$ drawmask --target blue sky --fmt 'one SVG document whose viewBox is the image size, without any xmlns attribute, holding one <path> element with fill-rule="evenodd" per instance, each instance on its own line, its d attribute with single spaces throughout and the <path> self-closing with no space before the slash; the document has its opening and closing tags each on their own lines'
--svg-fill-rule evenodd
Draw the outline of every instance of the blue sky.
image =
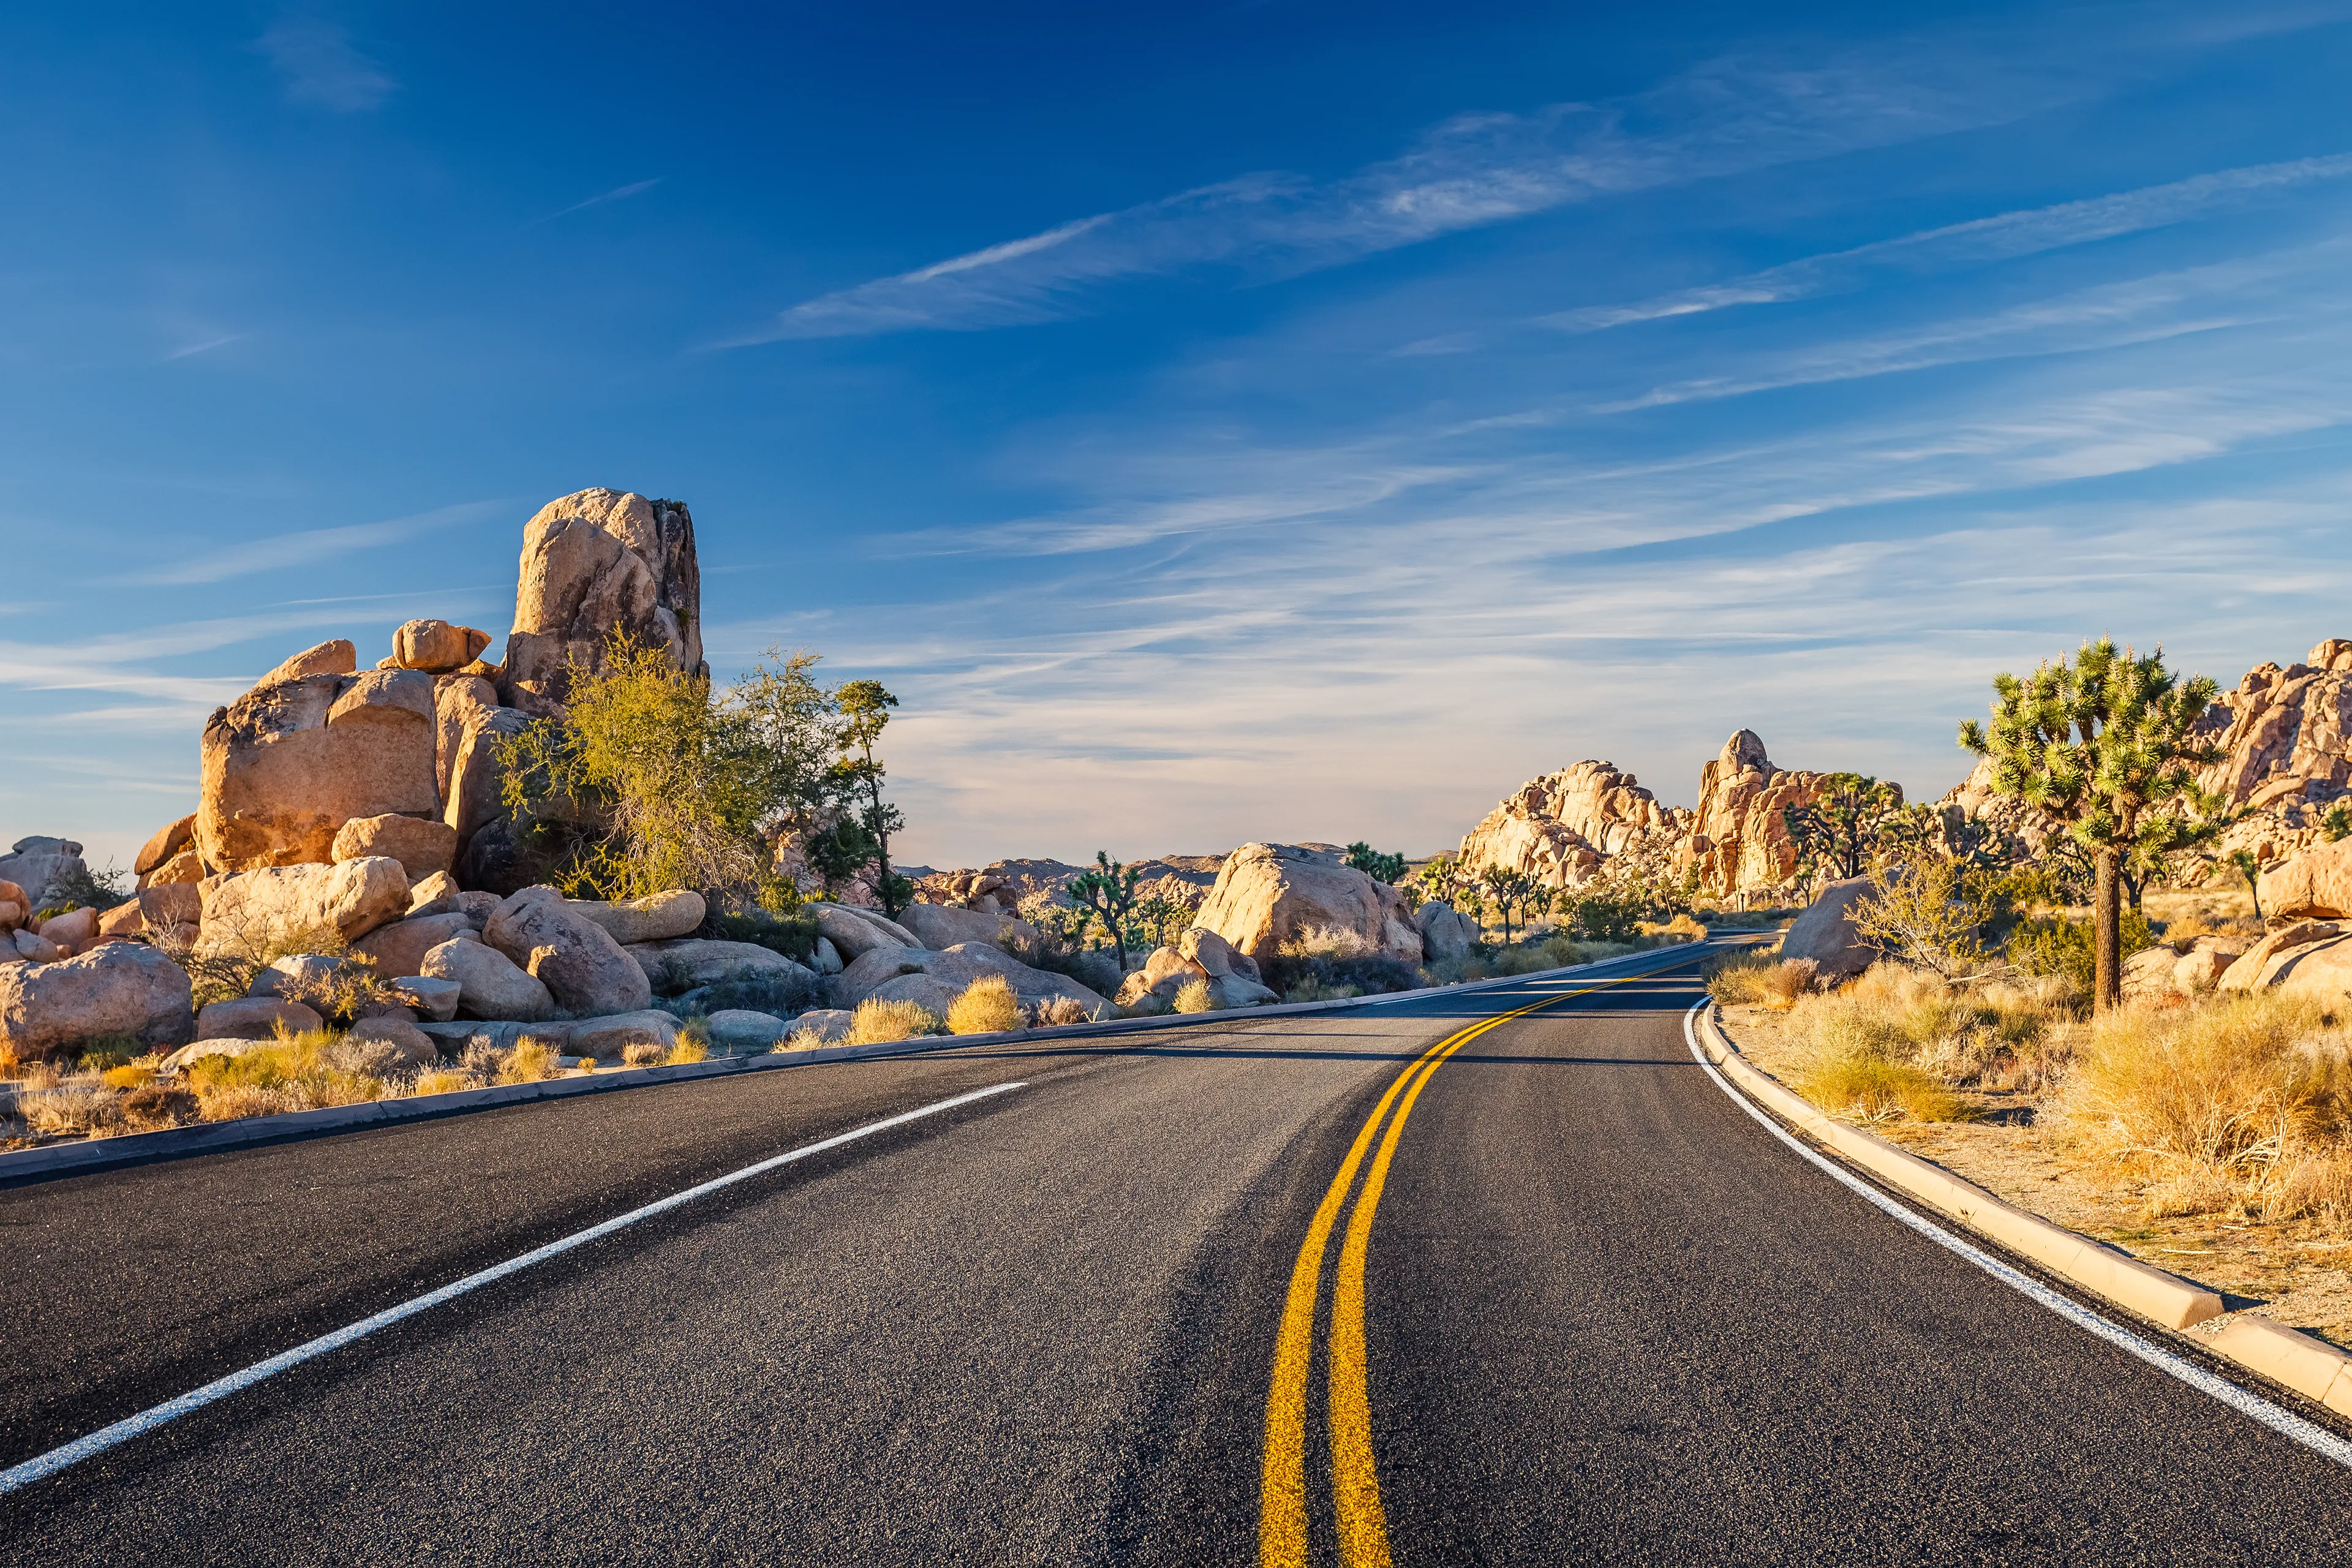
<svg viewBox="0 0 2352 1568">
<path fill-rule="evenodd" d="M 435 615 L 505 632 L 521 524 L 546 499 L 594 484 L 688 500 L 701 539 L 709 647 L 722 678 L 773 645 L 817 647 L 835 676 L 880 675 L 904 702 L 887 750 L 919 861 L 1210 851 L 1249 838 L 1355 838 L 1428 853 L 1531 774 L 1606 756 L 1677 803 L 1734 727 L 1756 728 L 1781 765 L 1861 768 L 1933 795 L 1965 773 L 1954 721 L 1982 708 L 1988 678 L 2107 631 L 2220 678 L 2350 635 L 2352 135 L 2352 5 L 1819 8 L 1263 4 L 1217 7 L 75 6 L 0 11 L 0 200 L 13 219 L 0 269 L 0 834 L 67 833 L 117 858 L 194 802 L 202 719 L 290 651 L 342 634 L 373 663 L 400 620 Z"/>
</svg>

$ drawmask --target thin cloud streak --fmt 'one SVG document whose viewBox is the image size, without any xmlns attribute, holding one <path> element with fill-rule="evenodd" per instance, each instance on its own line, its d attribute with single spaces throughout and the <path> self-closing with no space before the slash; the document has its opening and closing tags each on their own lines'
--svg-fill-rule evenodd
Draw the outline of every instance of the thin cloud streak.
<svg viewBox="0 0 2352 1568">
<path fill-rule="evenodd" d="M 603 205 L 627 199 L 648 191 L 662 184 L 666 176 L 658 176 L 623 185 L 579 202 L 549 215 L 548 221 Z"/>
<path fill-rule="evenodd" d="M 905 273 L 839 290 L 787 310 L 771 327 L 716 347 L 923 329 L 971 331 L 1053 321 L 1087 309 L 1089 291 L 1110 281 L 1174 274 L 1206 266 L 1233 266 L 1254 277 L 1287 277 L 1584 201 L 1879 146 L 1998 121 L 2080 90 L 1972 61 L 1965 92 L 1956 65 L 1938 59 L 1854 59 L 1811 70 L 1769 70 L 1719 61 L 1639 96 L 1597 104 L 1562 103 L 1528 114 L 1467 114 L 1435 128 L 1409 153 L 1325 184 L 1281 173 L 1255 174 L 1084 219 Z"/>
<path fill-rule="evenodd" d="M 278 21 L 255 42 L 279 73 L 289 100 L 348 114 L 377 109 L 399 85 L 378 63 L 361 52 L 352 43 L 346 28 L 317 17 L 286 16 Z"/>
<path fill-rule="evenodd" d="M 1910 274 L 2000 261 L 2146 231 L 2228 211 L 2242 200 L 2352 176 L 2352 153 L 2234 169 L 2104 196 L 1978 219 L 1793 261 L 1718 284 L 1679 290 L 1625 305 L 1587 307 L 1536 318 L 1536 324 L 1578 333 L 1751 304 L 1781 303 L 1863 288 L 1886 273 Z"/>
</svg>

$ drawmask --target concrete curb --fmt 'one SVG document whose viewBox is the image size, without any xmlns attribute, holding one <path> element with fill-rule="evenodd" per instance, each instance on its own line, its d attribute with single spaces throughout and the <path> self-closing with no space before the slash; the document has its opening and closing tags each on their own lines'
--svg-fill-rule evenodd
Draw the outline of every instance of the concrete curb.
<svg viewBox="0 0 2352 1568">
<path fill-rule="evenodd" d="M 989 1046 L 1072 1041 L 1390 1005 L 1432 997 L 1470 994 L 1630 964 L 1668 954 L 1687 954 L 1706 945 L 1702 940 L 1529 974 L 1364 997 L 1196 1014 L 1155 1016 L 987 1034 L 923 1037 L 883 1044 L 713 1058 L 698 1063 L 605 1071 L 592 1075 L 285 1113 L 0 1153 L 0 1186 L 457 1114 L 520 1103 L 823 1063 L 876 1059 Z"/>
<path fill-rule="evenodd" d="M 1907 1194 L 1921 1199 L 2074 1283 L 2168 1328 L 2182 1330 L 2222 1316 L 2227 1310 L 2218 1293 L 2016 1207 L 1945 1169 L 1853 1125 L 1834 1121 L 1747 1060 L 1728 1038 L 1711 1006 L 1702 1013 L 1697 1035 L 1711 1059 L 1748 1094 L 1775 1115 Z M 2352 1416 L 2352 1353 L 2253 1312 L 2238 1312 L 2214 1334 L 2195 1336 L 2199 1344 L 2347 1418 Z"/>
</svg>

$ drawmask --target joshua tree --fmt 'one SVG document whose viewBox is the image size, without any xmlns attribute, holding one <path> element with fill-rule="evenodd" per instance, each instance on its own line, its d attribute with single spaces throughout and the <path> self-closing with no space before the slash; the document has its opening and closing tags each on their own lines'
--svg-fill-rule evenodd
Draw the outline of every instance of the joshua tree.
<svg viewBox="0 0 2352 1568">
<path fill-rule="evenodd" d="M 2231 852 L 2228 858 L 2228 862 L 2246 882 L 2253 903 L 2254 917 L 2258 921 L 2263 919 L 2259 898 L 2259 877 L 2262 868 L 2259 858 L 2249 849 L 2241 848 Z"/>
<path fill-rule="evenodd" d="M 1505 946 L 1513 941 L 1514 914 L 1524 910 L 1528 898 L 1538 886 L 1531 875 L 1522 870 L 1496 865 L 1485 868 L 1479 875 L 1479 880 L 1489 895 L 1505 931 Z"/>
<path fill-rule="evenodd" d="M 1347 846 L 1345 864 L 1380 881 L 1393 884 L 1402 881 L 1406 874 L 1407 859 L 1400 854 L 1387 854 L 1372 850 L 1367 842 L 1359 841 Z"/>
<path fill-rule="evenodd" d="M 1790 839 L 1799 853 L 1801 868 L 1810 876 L 1825 873 L 1832 879 L 1850 879 L 1867 873 L 1887 851 L 1916 842 L 1921 829 L 1916 818 L 1905 812 L 1901 786 L 1852 772 L 1828 773 L 1821 795 L 1810 804 L 1784 805 L 1783 816 Z"/>
<path fill-rule="evenodd" d="M 2162 808 L 2194 789 L 2191 767 L 2218 754 L 2190 732 L 2216 695 L 2216 683 L 2200 675 L 2183 682 L 2163 666 L 2161 647 L 2145 658 L 2105 637 L 2083 646 L 2074 660 L 2044 661 L 2023 681 L 2005 671 L 1995 677 L 1991 727 L 1968 720 L 1959 728 L 1959 744 L 1994 761 L 1993 785 L 2062 821 L 2093 860 L 2094 1006 L 2105 1011 L 2120 1000 L 2120 905 L 2123 862 L 2156 837 L 2169 841 L 2177 830 L 2177 814 Z"/>
<path fill-rule="evenodd" d="M 1141 875 L 1140 869 L 1126 868 L 1108 859 L 1107 851 L 1097 850 L 1097 867 L 1080 872 L 1066 887 L 1067 895 L 1081 907 L 1091 911 L 1112 938 L 1117 949 L 1121 974 L 1126 973 L 1128 949 L 1127 928 L 1136 902 L 1136 892 Z"/>
<path fill-rule="evenodd" d="M 1453 903 L 1469 885 L 1469 879 L 1458 858 L 1442 854 L 1422 867 L 1415 877 L 1425 898 Z"/>
</svg>

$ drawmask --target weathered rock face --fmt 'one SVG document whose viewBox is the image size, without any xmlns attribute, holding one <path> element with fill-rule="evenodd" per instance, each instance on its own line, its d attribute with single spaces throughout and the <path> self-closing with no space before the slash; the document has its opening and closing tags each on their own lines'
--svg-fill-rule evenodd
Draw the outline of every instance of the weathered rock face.
<svg viewBox="0 0 2352 1568">
<path fill-rule="evenodd" d="M 832 942 L 845 961 L 854 961 L 878 947 L 922 948 L 924 944 L 904 927 L 875 911 L 829 902 L 813 901 L 803 906 L 817 921 L 821 934 Z"/>
<path fill-rule="evenodd" d="M 320 644 L 290 657 L 264 675 L 255 685 L 255 689 L 300 679 L 316 675 L 352 675 L 357 669 L 355 647 L 349 639 L 336 638 Z"/>
<path fill-rule="evenodd" d="M 699 927 L 706 917 L 706 901 L 698 892 L 673 889 L 635 900 L 609 901 L 566 900 L 565 908 L 603 929 L 622 945 L 684 938 Z"/>
<path fill-rule="evenodd" d="M 482 940 L 509 958 L 547 986 L 560 1006 L 579 1016 L 637 1012 L 650 1005 L 651 991 L 643 970 L 601 927 L 567 908 L 561 895 L 552 889 L 531 887 L 507 899 L 487 922 Z"/>
<path fill-rule="evenodd" d="M 147 841 L 134 859 L 133 870 L 140 879 L 140 888 L 143 889 L 152 880 L 175 880 L 186 879 L 153 879 L 152 875 L 193 847 L 195 821 L 194 813 L 178 819 L 160 829 Z"/>
<path fill-rule="evenodd" d="M 194 1039 L 194 1021 L 190 977 L 159 951 L 137 942 L 109 942 L 81 955 L 52 963 L 0 966 L 0 1037 L 20 1059 L 42 1059 L 106 1037 L 128 1037 L 146 1047 L 176 1047 Z"/>
<path fill-rule="evenodd" d="M 1776 769 L 1767 754 L 1763 742 L 1752 731 L 1741 730 L 1727 741 L 1717 759 L 1702 768 L 1698 804 L 1692 826 L 1689 856 L 1699 870 L 1701 886 L 1719 895 L 1790 888 L 1798 877 L 1799 854 L 1789 835 L 1784 813 L 1789 807 L 1808 805 L 1820 798 L 1828 774 L 1820 772 Z"/>
<path fill-rule="evenodd" d="M 1434 963 L 1465 957 L 1477 940 L 1476 927 L 1470 920 L 1443 900 L 1432 900 L 1423 902 L 1414 911 L 1414 921 L 1423 939 L 1425 961 Z"/>
<path fill-rule="evenodd" d="M 919 902 L 903 911 L 898 923 L 918 939 L 922 947 L 942 950 L 964 942 L 982 942 L 995 946 L 1004 945 L 1011 937 L 1032 942 L 1038 939 L 1037 929 L 1028 922 L 1001 912 Z"/>
<path fill-rule="evenodd" d="M 458 1011 L 474 1019 L 532 1021 L 546 1019 L 556 1010 L 549 987 L 467 930 L 429 951 L 419 963 L 419 975 L 455 982 L 460 988 Z"/>
<path fill-rule="evenodd" d="M 1262 965 L 1276 957 L 1281 943 L 1307 929 L 1324 927 L 1354 931 L 1386 956 L 1418 964 L 1423 956 L 1421 938 L 1410 924 L 1398 890 L 1315 850 L 1297 846 L 1249 844 L 1229 855 L 1194 923 L 1215 933 Z"/>
<path fill-rule="evenodd" d="M 179 936 L 181 926 L 194 928 L 201 919 L 201 891 L 199 884 L 177 883 L 151 887 L 107 912 L 99 921 L 99 933 L 107 936 Z"/>
<path fill-rule="evenodd" d="M 393 659 L 394 668 L 440 674 L 458 670 L 475 659 L 491 641 L 489 633 L 434 619 L 424 619 L 406 622 L 394 631 Z"/>
<path fill-rule="evenodd" d="M 698 574 L 691 520 L 685 503 L 593 488 L 550 502 L 526 526 L 513 631 L 509 634 L 500 689 L 502 700 L 534 716 L 562 712 L 571 662 L 601 669 L 609 640 L 615 631 L 667 654 L 679 670 L 708 676 L 701 646 Z"/>
<path fill-rule="evenodd" d="M 1499 866 L 1529 873 L 1549 887 L 1578 887 L 1594 879 L 1606 860 L 1660 837 L 1685 830 L 1691 814 L 1686 810 L 1663 808 L 1635 777 L 1603 761 L 1588 760 L 1529 782 L 1488 814 L 1463 840 L 1460 855 L 1466 867 Z"/>
<path fill-rule="evenodd" d="M 1784 960 L 1810 959 L 1817 965 L 1817 973 L 1825 981 L 1843 980 L 1860 973 L 1880 956 L 1878 950 L 1861 936 L 1852 923 L 1852 906 L 1869 892 L 1871 885 L 1868 877 L 1832 880 L 1784 933 L 1779 952 Z"/>
<path fill-rule="evenodd" d="M 2235 805 L 2263 806 L 2288 800 L 2331 800 L 2352 784 L 2352 644 L 2332 639 L 2313 649 L 2307 661 L 2284 668 L 2268 662 L 2245 675 L 2234 689 L 2222 693 L 2199 727 L 2200 737 L 2223 749 L 2223 757 L 2202 771 L 2199 783 Z"/>
<path fill-rule="evenodd" d="M 774 976 L 803 982 L 811 990 L 817 988 L 818 976 L 789 957 L 756 944 L 706 939 L 680 939 L 626 945 L 625 951 L 643 971 L 652 990 L 657 994 L 673 995 L 736 979 Z"/>
<path fill-rule="evenodd" d="M 268 997 L 247 997 L 210 1004 L 197 1013 L 194 1026 L 198 1039 L 270 1039 L 282 1029 L 289 1035 L 323 1028 L 323 1021 L 316 1011 L 306 1005 Z"/>
<path fill-rule="evenodd" d="M 2344 928 L 2332 921 L 2303 921 L 2268 933 L 2224 971 L 2216 984 L 2221 990 L 2250 990 L 2264 988 L 2275 983 L 2281 970 L 2299 949 L 2345 935 Z"/>
<path fill-rule="evenodd" d="M 203 913 L 198 946 L 205 952 L 233 952 L 248 943 L 297 938 L 329 928 L 350 942 L 402 916 L 408 905 L 408 882 L 399 862 L 381 857 L 330 865 L 306 865 L 263 868 L 210 878 L 200 885 Z"/>
<path fill-rule="evenodd" d="M 2318 844 L 2263 872 L 2257 883 L 2263 910 L 2274 917 L 2337 919 L 2352 917 L 2352 837 L 2336 842 Z"/>
<path fill-rule="evenodd" d="M 391 815 L 434 817 L 441 808 L 436 783 L 432 678 L 412 671 L 376 671 L 362 676 L 315 675 L 256 689 L 212 716 L 202 742 L 202 793 L 195 827 L 195 842 L 204 862 L 223 871 L 329 861 L 337 830 L 354 818 Z"/>
<path fill-rule="evenodd" d="M 338 829 L 331 847 L 331 859 L 337 863 L 373 857 L 389 858 L 400 861 L 412 885 L 450 868 L 457 845 L 457 832 L 437 819 L 389 815 L 352 819 Z"/>
<path fill-rule="evenodd" d="M 377 973 L 387 978 L 421 975 L 424 957 L 435 948 L 466 931 L 479 929 L 466 912 L 451 911 L 439 914 L 397 920 L 376 929 L 353 944 L 353 952 L 374 960 Z"/>
<path fill-rule="evenodd" d="M 0 857 L 0 880 L 15 884 L 26 894 L 29 910 L 37 910 L 62 899 L 64 882 L 88 874 L 81 844 L 52 837 L 33 836 L 16 841 L 8 856 Z"/>
</svg>

